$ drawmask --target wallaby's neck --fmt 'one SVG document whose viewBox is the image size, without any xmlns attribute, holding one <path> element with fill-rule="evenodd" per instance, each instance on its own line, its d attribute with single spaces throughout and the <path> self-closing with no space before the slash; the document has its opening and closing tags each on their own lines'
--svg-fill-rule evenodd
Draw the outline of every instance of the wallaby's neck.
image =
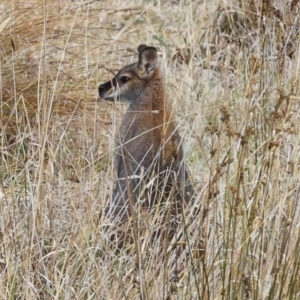
<svg viewBox="0 0 300 300">
<path fill-rule="evenodd" d="M 137 97 L 130 105 L 127 112 L 145 112 L 160 113 L 164 114 L 165 110 L 167 109 L 166 105 L 167 105 L 164 83 L 162 78 L 156 78 L 151 80 L 147 85 L 145 89 L 141 94 L 137 95 Z"/>
<path fill-rule="evenodd" d="M 152 84 L 151 88 L 152 94 L 152 109 L 159 112 L 160 113 L 165 113 L 167 102 L 164 84 L 162 78 L 157 78 L 151 82 Z"/>
</svg>

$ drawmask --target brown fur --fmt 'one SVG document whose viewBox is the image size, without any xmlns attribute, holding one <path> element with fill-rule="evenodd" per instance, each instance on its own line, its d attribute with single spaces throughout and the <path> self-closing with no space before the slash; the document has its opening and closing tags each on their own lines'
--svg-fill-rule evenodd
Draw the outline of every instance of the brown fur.
<svg viewBox="0 0 300 300">
<path fill-rule="evenodd" d="M 176 208 L 175 215 L 180 212 L 183 204 L 188 202 L 192 198 L 193 190 L 188 178 L 188 173 L 183 158 L 183 152 L 181 144 L 181 140 L 174 117 L 173 112 L 168 104 L 165 90 L 165 86 L 158 63 L 157 48 L 141 45 L 137 48 L 139 53 L 138 62 L 125 67 L 111 80 L 99 86 L 99 94 L 102 99 L 113 101 L 125 101 L 129 103 L 129 107 L 121 123 L 117 140 L 117 151 L 115 161 L 115 166 L 118 178 L 111 203 L 106 209 L 106 214 L 121 222 L 127 221 L 132 214 L 137 201 L 143 206 L 150 208 L 172 197 Z"/>
</svg>

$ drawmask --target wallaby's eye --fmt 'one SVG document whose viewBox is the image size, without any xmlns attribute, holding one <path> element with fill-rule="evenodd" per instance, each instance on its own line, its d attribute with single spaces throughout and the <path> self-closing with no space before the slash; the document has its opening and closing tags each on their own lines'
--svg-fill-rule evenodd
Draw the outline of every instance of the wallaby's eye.
<svg viewBox="0 0 300 300">
<path fill-rule="evenodd" d="M 130 79 L 130 78 L 126 76 L 122 76 L 120 79 L 120 82 L 124 84 L 125 83 L 131 80 Z"/>
</svg>

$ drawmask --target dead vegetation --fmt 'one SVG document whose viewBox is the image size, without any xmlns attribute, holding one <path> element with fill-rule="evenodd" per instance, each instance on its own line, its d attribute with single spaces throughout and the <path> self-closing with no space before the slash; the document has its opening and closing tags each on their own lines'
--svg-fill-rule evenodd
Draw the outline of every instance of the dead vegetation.
<svg viewBox="0 0 300 300">
<path fill-rule="evenodd" d="M 4 0 L 0 5 L 0 152 L 1 158 L 0 171 L 1 295 L 5 299 L 298 299 L 300 295 L 299 225 L 300 221 L 299 188 L 300 171 L 299 148 L 300 144 L 299 127 L 299 1 L 289 1 L 204 1 L 84 1 L 20 2 Z M 103 209 L 112 192 L 114 143 L 114 136 L 122 109 L 97 99 L 97 87 L 123 66 L 134 60 L 136 46 L 144 43 L 160 48 L 170 100 L 175 108 L 186 153 L 186 157 L 197 191 L 197 199 L 179 220 L 178 240 L 169 245 L 159 238 L 151 239 L 156 231 L 166 226 L 164 216 L 154 212 L 152 216 L 142 215 L 135 226 L 135 242 L 126 244 L 117 252 L 111 244 L 108 233 L 102 228 L 111 223 L 102 216 Z"/>
</svg>

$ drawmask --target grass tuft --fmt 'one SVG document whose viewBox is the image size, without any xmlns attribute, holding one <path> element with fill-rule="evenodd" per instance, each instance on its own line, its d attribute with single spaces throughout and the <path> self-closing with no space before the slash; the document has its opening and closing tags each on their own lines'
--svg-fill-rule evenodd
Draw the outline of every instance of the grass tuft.
<svg viewBox="0 0 300 300">
<path fill-rule="evenodd" d="M 0 200 L 1 272 L 0 293 L 5 299 L 300 299 L 300 225 L 299 184 L 300 180 L 299 91 L 299 0 L 284 4 L 280 1 L 137 1 L 15 1 L 3 0 L 0 5 Z M 137 46 L 142 43 L 153 45 L 160 50 L 170 101 L 175 109 L 185 149 L 187 162 L 197 191 L 196 199 L 179 219 L 178 234 L 169 245 L 160 237 L 153 239 L 154 234 L 168 226 L 167 216 L 157 213 L 141 215 L 135 228 L 135 243 L 129 241 L 119 250 L 109 238 L 114 229 L 103 215 L 103 210 L 112 192 L 113 178 L 114 135 L 120 122 L 123 107 L 98 100 L 97 87 L 125 65 L 134 61 Z"/>
</svg>

